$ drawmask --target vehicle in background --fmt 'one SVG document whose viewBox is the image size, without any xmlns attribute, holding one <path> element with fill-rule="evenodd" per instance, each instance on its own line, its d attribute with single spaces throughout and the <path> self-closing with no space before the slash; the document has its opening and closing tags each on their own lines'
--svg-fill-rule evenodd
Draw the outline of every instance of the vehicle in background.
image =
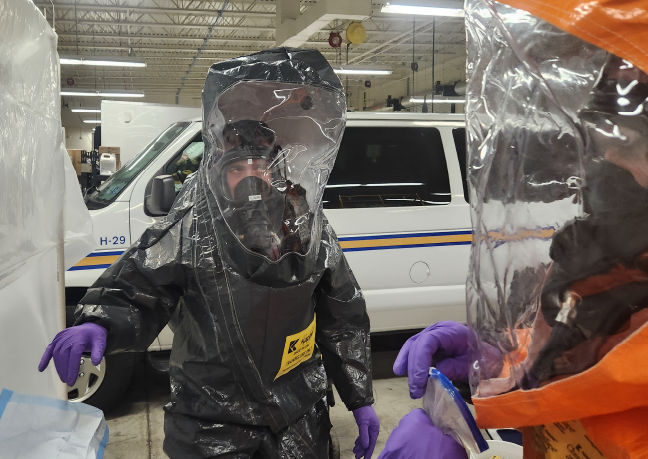
<svg viewBox="0 0 648 459">
<path fill-rule="evenodd" d="M 121 165 L 125 164 L 140 153 L 148 144 L 170 125 L 179 120 L 201 117 L 201 107 L 194 108 L 175 105 L 128 101 L 104 100 L 101 103 L 101 145 L 109 147 L 119 147 Z"/>
<path fill-rule="evenodd" d="M 338 156 L 324 193 L 324 212 L 337 234 L 341 246 L 365 296 L 373 334 L 419 329 L 439 320 L 466 321 L 465 288 L 472 235 L 465 177 L 465 119 L 463 114 L 447 114 L 350 112 Z M 93 220 L 97 248 L 66 273 L 66 299 L 69 324 L 77 302 L 93 282 L 153 223 L 168 212 L 175 196 L 187 176 L 198 168 L 204 151 L 199 118 L 172 124 L 139 154 L 85 198 Z M 134 366 L 141 362 L 133 352 L 106 356 L 98 367 L 92 366 L 88 357 L 84 360 L 77 384 L 69 389 L 69 398 L 103 407 L 110 406 L 128 386 Z M 149 348 L 149 355 L 170 349 L 173 333 L 166 327 Z"/>
</svg>

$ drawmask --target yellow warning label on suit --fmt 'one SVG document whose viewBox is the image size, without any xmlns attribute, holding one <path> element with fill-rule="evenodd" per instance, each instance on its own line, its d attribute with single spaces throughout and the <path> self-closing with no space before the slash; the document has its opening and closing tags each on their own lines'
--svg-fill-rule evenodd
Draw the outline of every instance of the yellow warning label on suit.
<svg viewBox="0 0 648 459">
<path fill-rule="evenodd" d="M 315 328 L 316 320 L 315 317 L 309 326 L 302 331 L 286 337 L 283 355 L 280 369 L 275 377 L 275 380 L 281 376 L 287 373 L 311 357 L 314 351 L 315 337 Z"/>
<path fill-rule="evenodd" d="M 532 428 L 533 434 L 533 438 L 532 442 L 536 452 L 541 453 L 539 457 L 543 457 L 547 459 L 604 459 L 605 457 L 602 453 L 592 442 L 587 435 L 581 423 L 577 421 L 570 421 L 535 427 Z M 525 455 L 527 444 L 525 441 Z"/>
</svg>

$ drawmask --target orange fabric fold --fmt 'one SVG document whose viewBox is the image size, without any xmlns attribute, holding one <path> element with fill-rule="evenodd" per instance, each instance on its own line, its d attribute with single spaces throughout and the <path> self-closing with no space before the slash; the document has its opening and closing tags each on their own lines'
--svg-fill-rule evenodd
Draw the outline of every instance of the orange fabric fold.
<svg viewBox="0 0 648 459">
<path fill-rule="evenodd" d="M 525 391 L 518 390 L 492 397 L 473 398 L 478 426 L 485 428 L 508 426 L 518 427 L 542 425 L 565 421 L 580 420 L 594 443 L 609 457 L 626 457 L 628 451 L 648 453 L 648 324 L 646 320 L 648 310 L 643 310 L 634 317 L 636 328 L 623 334 L 624 339 L 619 343 L 620 336 L 614 335 L 608 339 L 616 344 L 597 364 L 582 373 L 552 382 L 537 389 Z M 629 457 L 643 457 L 633 454 Z"/>
<path fill-rule="evenodd" d="M 628 60 L 648 74 L 648 49 L 646 45 L 648 41 L 648 7 L 645 0 L 499 0 L 500 2 L 528 12 L 592 44 Z"/>
<path fill-rule="evenodd" d="M 538 389 L 524 391 L 518 390 L 493 397 L 473 398 L 479 425 L 486 428 L 509 425 L 528 426 L 579 419 L 633 409 L 639 407 L 648 407 L 648 324 L 645 324 L 626 340 L 615 347 L 596 365 L 579 374 L 550 383 Z"/>
<path fill-rule="evenodd" d="M 639 407 L 634 409 L 623 412 L 583 419 L 581 423 L 598 448 L 605 453 L 608 458 L 617 458 L 648 459 L 648 407 Z M 645 399 L 648 395 L 643 395 Z"/>
</svg>

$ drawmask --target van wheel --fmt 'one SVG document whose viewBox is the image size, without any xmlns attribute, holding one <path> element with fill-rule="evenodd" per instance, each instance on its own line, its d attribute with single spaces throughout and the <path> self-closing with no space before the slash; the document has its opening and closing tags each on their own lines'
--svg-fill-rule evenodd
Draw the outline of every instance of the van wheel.
<svg viewBox="0 0 648 459">
<path fill-rule="evenodd" d="M 121 353 L 123 354 L 106 355 L 97 367 L 92 364 L 89 353 L 82 356 L 79 372 L 79 376 L 73 386 L 68 386 L 68 400 L 74 402 L 83 402 L 101 409 L 106 412 L 116 406 L 130 383 L 135 365 L 139 360 L 139 354 L 133 353 Z"/>
</svg>

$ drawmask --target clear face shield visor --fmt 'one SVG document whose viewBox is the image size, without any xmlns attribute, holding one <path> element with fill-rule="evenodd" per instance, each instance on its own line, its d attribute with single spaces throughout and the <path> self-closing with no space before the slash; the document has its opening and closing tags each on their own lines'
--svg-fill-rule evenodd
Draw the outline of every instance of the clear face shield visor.
<svg viewBox="0 0 648 459">
<path fill-rule="evenodd" d="M 314 223 L 314 217 L 319 209 L 325 185 L 333 165 L 344 126 L 344 102 L 339 93 L 317 87 L 285 83 L 247 81 L 238 83 L 227 90 L 215 101 L 207 119 L 209 142 L 207 181 L 229 229 L 246 249 L 274 261 L 291 252 L 306 254 L 315 240 L 319 241 L 319 232 Z"/>
</svg>

